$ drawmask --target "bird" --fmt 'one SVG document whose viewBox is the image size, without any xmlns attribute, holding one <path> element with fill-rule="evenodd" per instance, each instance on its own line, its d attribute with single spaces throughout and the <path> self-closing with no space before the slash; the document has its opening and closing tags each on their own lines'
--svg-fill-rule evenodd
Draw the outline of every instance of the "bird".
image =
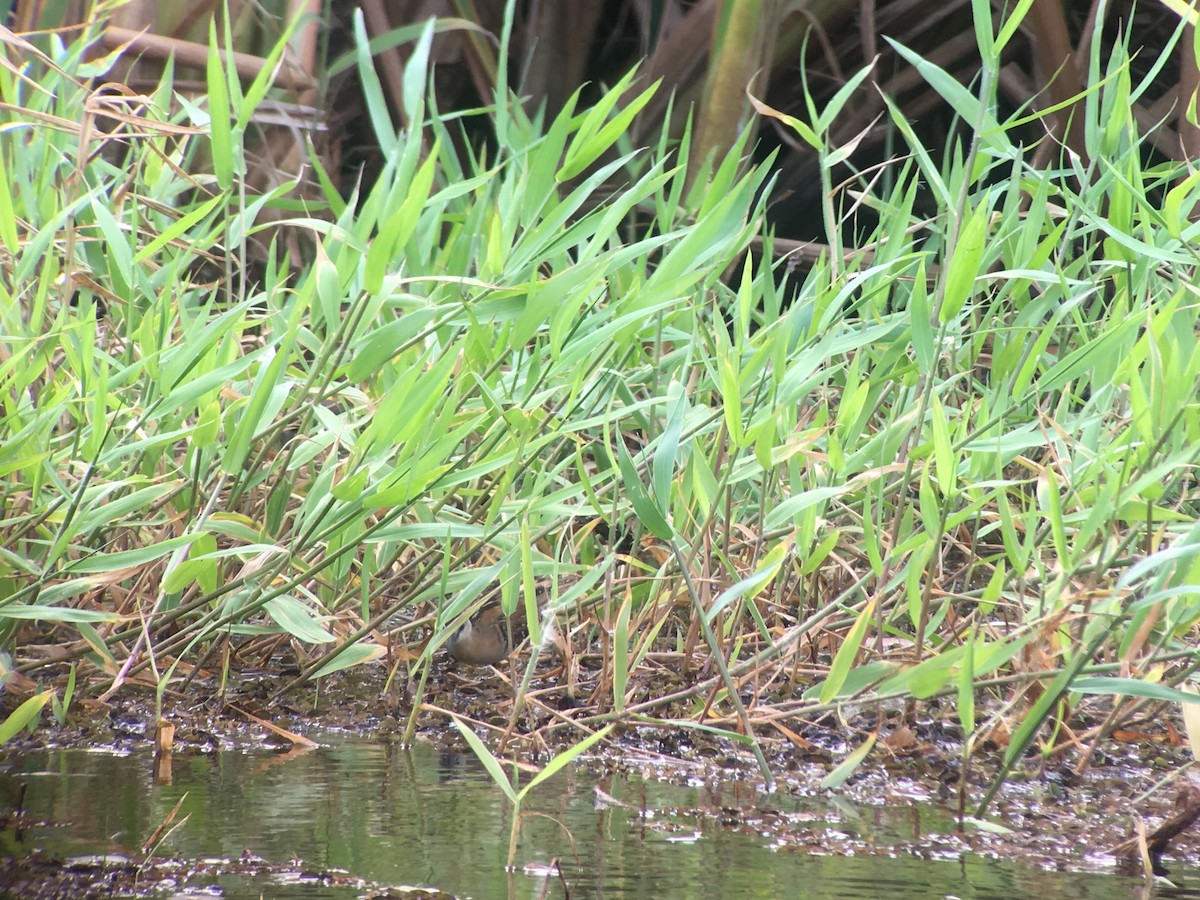
<svg viewBox="0 0 1200 900">
<path fill-rule="evenodd" d="M 494 583 L 491 591 L 487 592 L 481 607 L 448 638 L 445 646 L 452 659 L 471 665 L 495 665 L 506 660 L 528 636 L 527 624 L 523 615 L 505 615 L 501 605 L 499 583 Z M 534 589 L 535 600 L 540 616 L 550 599 L 551 584 L 540 578 Z M 553 621 L 541 621 L 542 645 L 561 640 Z"/>
<path fill-rule="evenodd" d="M 499 602 L 491 602 L 486 604 L 451 635 L 446 644 L 447 653 L 457 661 L 472 665 L 495 665 L 506 659 L 512 652 L 511 626 Z"/>
</svg>

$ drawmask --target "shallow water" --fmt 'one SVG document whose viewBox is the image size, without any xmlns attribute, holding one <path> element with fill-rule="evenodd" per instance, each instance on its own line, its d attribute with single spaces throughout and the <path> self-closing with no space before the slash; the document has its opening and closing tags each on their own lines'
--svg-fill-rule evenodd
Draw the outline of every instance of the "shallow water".
<svg viewBox="0 0 1200 900">
<path fill-rule="evenodd" d="M 184 794 L 180 824 L 161 844 L 155 856 L 191 861 L 216 860 L 217 874 L 191 874 L 161 896 L 249 898 L 354 898 L 380 886 L 423 885 L 463 898 L 564 897 L 563 884 L 551 872 L 556 858 L 575 897 L 667 898 L 852 897 L 1067 898 L 1125 898 L 1142 896 L 1141 880 L 1114 875 L 1049 872 L 960 852 L 949 834 L 951 818 L 933 807 L 861 807 L 829 797 L 763 797 L 744 784 L 705 782 L 684 786 L 633 776 L 599 776 L 577 767 L 536 788 L 529 800 L 514 872 L 505 871 L 511 816 L 506 800 L 474 759 L 419 746 L 409 753 L 385 744 L 337 737 L 314 751 L 285 755 L 264 751 L 176 755 L 171 785 L 155 785 L 151 754 L 116 755 L 99 751 L 58 750 L 0 762 L 0 809 L 12 809 L 23 783 L 25 819 L 37 822 L 18 839 L 12 831 L 0 832 L 0 853 L 19 856 L 36 848 L 63 857 L 112 853 L 133 857 Z M 237 861 L 255 857 L 289 870 L 239 875 Z M 313 875 L 339 869 L 358 882 L 334 886 Z M 919 840 L 931 859 L 887 851 Z M 947 834 L 942 853 L 929 834 Z"/>
</svg>

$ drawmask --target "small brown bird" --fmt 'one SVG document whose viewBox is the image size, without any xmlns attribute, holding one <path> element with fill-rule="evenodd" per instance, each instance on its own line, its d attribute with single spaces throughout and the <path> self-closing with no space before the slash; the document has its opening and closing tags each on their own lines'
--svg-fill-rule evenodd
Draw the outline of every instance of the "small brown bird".
<svg viewBox="0 0 1200 900">
<path fill-rule="evenodd" d="M 513 650 L 510 632 L 510 624 L 498 602 L 486 604 L 447 640 L 446 649 L 450 656 L 463 663 L 474 665 L 495 665 L 507 658 Z"/>
</svg>

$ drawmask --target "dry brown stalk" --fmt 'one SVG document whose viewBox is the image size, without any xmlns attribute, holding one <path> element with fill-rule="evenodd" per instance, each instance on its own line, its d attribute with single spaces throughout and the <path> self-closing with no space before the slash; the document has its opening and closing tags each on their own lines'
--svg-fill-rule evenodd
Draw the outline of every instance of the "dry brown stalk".
<svg viewBox="0 0 1200 900">
<path fill-rule="evenodd" d="M 1200 789 L 1193 785 L 1181 785 L 1175 803 L 1176 812 L 1151 833 L 1143 838 L 1136 834 L 1112 849 L 1112 854 L 1118 858 L 1122 867 L 1136 872 L 1143 868 L 1143 856 L 1141 847 L 1145 847 L 1152 865 L 1153 874 L 1165 874 L 1167 870 L 1161 866 L 1161 856 L 1168 851 L 1170 841 L 1188 829 L 1200 816 Z"/>
<path fill-rule="evenodd" d="M 208 47 L 198 43 L 109 25 L 101 36 L 101 44 L 108 49 L 127 48 L 129 52 L 151 59 L 165 61 L 173 56 L 178 63 L 203 69 L 207 63 Z M 310 74 L 287 62 L 281 62 L 276 77 L 276 85 L 285 89 L 302 91 L 315 90 L 318 84 Z M 266 60 L 261 57 L 241 52 L 219 51 L 223 59 L 231 59 L 240 78 L 249 80 L 257 77 L 266 65 Z"/>
</svg>

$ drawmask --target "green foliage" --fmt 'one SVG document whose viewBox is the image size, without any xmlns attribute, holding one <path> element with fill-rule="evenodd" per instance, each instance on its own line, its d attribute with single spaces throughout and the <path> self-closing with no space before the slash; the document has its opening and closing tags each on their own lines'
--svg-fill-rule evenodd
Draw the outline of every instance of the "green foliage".
<svg viewBox="0 0 1200 900">
<path fill-rule="evenodd" d="M 511 824 L 508 866 L 514 865 L 523 816 L 522 807 L 524 800 L 533 789 L 563 769 L 574 759 L 604 739 L 613 727 L 608 726 L 597 731 L 555 756 L 522 787 L 518 788 L 504 770 L 504 763 L 489 751 L 485 743 L 456 715 L 452 721 L 472 751 L 482 763 L 495 784 L 503 791 L 513 809 L 513 820 Z"/>
<path fill-rule="evenodd" d="M 0 546 L 0 625 L 9 638 L 30 617 L 73 631 L 82 657 L 113 671 L 112 649 L 151 636 L 162 660 L 241 634 L 281 633 L 323 652 L 305 672 L 315 677 L 378 657 L 368 635 L 387 618 L 427 600 L 439 613 L 422 665 L 498 579 L 511 609 L 520 590 L 536 636 L 533 579 L 587 579 L 579 604 L 594 603 L 622 554 L 593 536 L 592 521 L 649 536 L 660 552 L 630 560 L 650 577 L 629 585 L 611 621 L 614 706 L 632 716 L 648 712 L 633 690 L 649 639 L 681 644 L 688 624 L 654 614 L 658 602 L 686 595 L 727 683 L 800 643 L 818 647 L 829 677 L 806 693 L 801 713 L 869 697 L 955 695 L 965 731 L 983 728 L 974 692 L 985 678 L 1020 677 L 1018 654 L 1036 644 L 1060 672 L 1017 730 L 1014 758 L 1059 711 L 1076 678 L 1115 658 L 1142 670 L 1184 656 L 1200 611 L 1194 479 L 1200 436 L 1195 176 L 1152 163 L 1130 117 L 1109 115 L 1137 89 L 1122 51 L 1095 70 L 1083 105 L 1093 160 L 1063 158 L 1041 170 L 1012 135 L 1030 112 L 997 121 L 994 69 L 1016 25 L 1004 23 L 975 91 L 903 47 L 899 51 L 973 130 L 973 142 L 937 161 L 890 101 L 885 110 L 905 153 L 884 178 L 833 179 L 854 148 L 829 136 L 846 91 L 802 119 L 769 110 L 821 156 L 829 253 L 785 283 L 764 224 L 772 161 L 751 166 L 743 145 L 687 183 L 690 139 L 629 148 L 624 127 L 653 93 L 624 78 L 585 110 L 574 96 L 554 118 L 532 117 L 504 90 L 495 100 L 496 144 L 476 149 L 427 92 L 431 25 L 414 36 L 399 123 L 378 88 L 363 27 L 353 56 L 386 159 L 379 176 L 343 199 L 313 153 L 321 195 L 299 212 L 287 185 L 257 196 L 246 183 L 245 141 L 266 84 L 247 89 L 215 52 L 207 68 L 208 97 L 183 96 L 170 73 L 111 134 L 61 124 L 87 120 L 87 33 L 68 47 L 53 36 L 25 73 L 1 69 L 0 222 L 0 485 L 8 513 Z M 874 217 L 843 253 L 847 220 L 862 206 Z M 908 667 L 875 655 L 886 639 L 917 655 Z M 76 615 L 83 601 L 106 601 L 98 620 Z"/>
</svg>

